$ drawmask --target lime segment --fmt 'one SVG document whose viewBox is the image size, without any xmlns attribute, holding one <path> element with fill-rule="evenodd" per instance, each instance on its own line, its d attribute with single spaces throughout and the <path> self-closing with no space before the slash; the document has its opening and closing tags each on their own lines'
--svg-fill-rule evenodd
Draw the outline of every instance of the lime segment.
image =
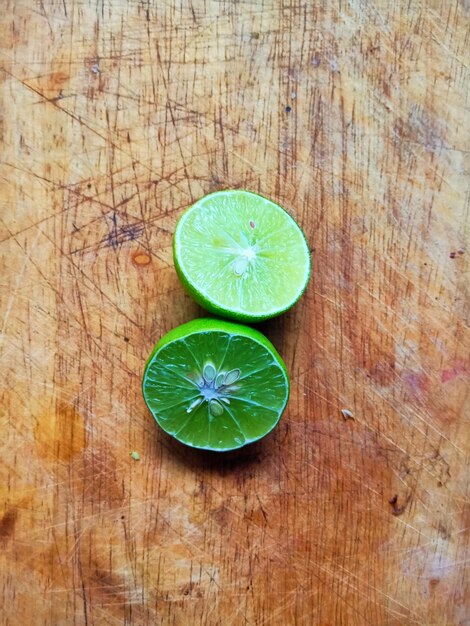
<svg viewBox="0 0 470 626">
<path fill-rule="evenodd" d="M 299 298 L 305 289 L 310 275 L 310 256 L 305 237 L 293 218 L 277 204 L 257 194 L 240 190 L 217 192 L 206 196 L 197 202 L 184 213 L 177 225 L 174 240 L 174 255 L 175 265 L 182 282 L 197 301 L 208 310 L 224 316 L 247 321 L 257 321 L 275 316 L 290 308 Z"/>
<path fill-rule="evenodd" d="M 147 363 L 143 378 L 143 393 L 145 401 L 160 427 L 178 440 L 192 447 L 220 451 L 232 450 L 262 438 L 273 429 L 279 420 L 288 400 L 289 390 L 289 380 L 284 363 L 272 344 L 259 332 L 245 326 L 215 319 L 199 319 L 180 326 L 163 337 L 155 347 Z"/>
</svg>

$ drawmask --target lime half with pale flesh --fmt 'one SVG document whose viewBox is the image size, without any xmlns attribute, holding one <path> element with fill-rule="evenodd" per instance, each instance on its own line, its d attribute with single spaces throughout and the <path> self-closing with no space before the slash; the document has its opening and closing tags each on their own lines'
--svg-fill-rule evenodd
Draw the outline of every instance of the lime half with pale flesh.
<svg viewBox="0 0 470 626">
<path fill-rule="evenodd" d="M 296 303 L 306 288 L 310 275 L 310 255 L 305 236 L 293 218 L 277 204 L 259 195 L 243 190 L 218 191 L 204 197 L 188 209 L 182 216 L 177 225 L 174 238 L 174 261 L 179 277 L 188 291 L 201 306 L 214 314 L 243 321 L 254 322 L 273 317 L 287 310 Z"/>
<path fill-rule="evenodd" d="M 174 329 L 161 338 L 152 352 L 145 368 L 143 379 L 143 396 L 150 410 L 160 427 L 169 434 L 186 445 L 198 448 L 217 451 L 229 451 L 253 442 L 265 436 L 276 426 L 287 403 L 289 392 L 289 380 L 285 365 L 274 347 L 264 335 L 252 328 L 222 320 L 204 318 L 191 321 Z"/>
</svg>

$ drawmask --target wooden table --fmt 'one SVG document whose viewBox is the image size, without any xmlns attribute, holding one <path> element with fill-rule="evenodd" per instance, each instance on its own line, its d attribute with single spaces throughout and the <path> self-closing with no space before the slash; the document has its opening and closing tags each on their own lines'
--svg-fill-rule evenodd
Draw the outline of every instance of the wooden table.
<svg viewBox="0 0 470 626">
<path fill-rule="evenodd" d="M 0 545 L 2 626 L 125 625 L 192 626 L 469 626 L 470 609 L 465 596 L 470 551 L 469 462 L 470 290 L 469 256 L 469 6 L 468 0 L 303 0 L 3 0 L 1 23 L 2 190 L 1 197 L 2 372 Z M 164 331 L 204 313 L 184 292 L 174 271 L 171 246 L 175 223 L 187 205 L 212 190 L 242 187 L 261 193 L 284 205 L 304 228 L 312 249 L 314 277 L 305 296 L 291 312 L 261 326 L 285 359 L 292 378 L 292 398 L 278 429 L 264 441 L 231 456 L 199 454 L 174 443 L 157 428 L 143 401 L 139 384 L 147 355 Z"/>
</svg>

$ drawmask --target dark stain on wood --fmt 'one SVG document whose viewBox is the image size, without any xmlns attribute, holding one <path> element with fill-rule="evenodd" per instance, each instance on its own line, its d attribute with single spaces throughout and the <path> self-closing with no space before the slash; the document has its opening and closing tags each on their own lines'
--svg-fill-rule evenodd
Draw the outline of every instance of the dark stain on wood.
<svg viewBox="0 0 470 626">
<path fill-rule="evenodd" d="M 388 501 L 392 508 L 392 514 L 396 516 L 402 515 L 405 511 L 409 502 L 410 502 L 411 496 L 407 496 L 404 501 L 400 505 L 398 502 L 399 498 L 397 494 L 396 494 Z"/>
<path fill-rule="evenodd" d="M 10 538 L 14 531 L 18 516 L 17 510 L 10 508 L 4 514 L 0 520 L 0 542 L 6 542 L 8 538 Z"/>
</svg>

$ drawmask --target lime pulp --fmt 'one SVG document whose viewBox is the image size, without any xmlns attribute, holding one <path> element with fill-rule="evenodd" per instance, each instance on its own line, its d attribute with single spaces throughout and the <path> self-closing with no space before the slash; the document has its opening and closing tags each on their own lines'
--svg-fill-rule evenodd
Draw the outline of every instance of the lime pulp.
<svg viewBox="0 0 470 626">
<path fill-rule="evenodd" d="M 257 194 L 240 190 L 229 190 L 214 193 L 204 197 L 186 211 L 177 224 L 174 240 L 174 254 L 175 266 L 182 282 L 190 294 L 206 309 L 218 315 L 244 321 L 258 321 L 272 317 L 286 311 L 299 299 L 306 287 L 310 274 L 310 254 L 304 234 L 291 216 L 277 204 Z"/>
<path fill-rule="evenodd" d="M 242 325 L 214 319 L 198 319 L 178 327 L 163 337 L 155 347 L 146 365 L 143 380 L 143 395 L 148 406 L 160 427 L 169 434 L 187 445 L 198 448 L 220 451 L 233 450 L 262 438 L 276 426 L 287 403 L 289 392 L 289 381 L 284 363 L 272 344 L 260 332 Z"/>
</svg>

